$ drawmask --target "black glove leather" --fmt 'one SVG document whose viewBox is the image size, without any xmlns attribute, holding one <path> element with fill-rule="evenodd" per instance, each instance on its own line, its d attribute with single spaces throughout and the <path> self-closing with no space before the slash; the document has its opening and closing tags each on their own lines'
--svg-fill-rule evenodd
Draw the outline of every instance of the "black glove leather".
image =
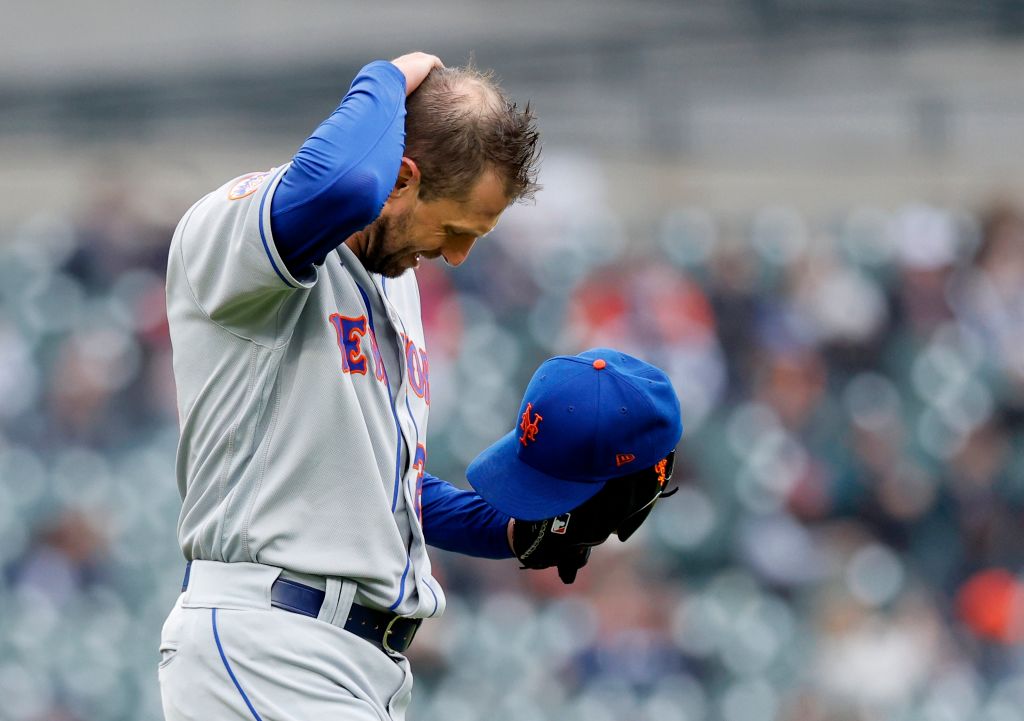
<svg viewBox="0 0 1024 721">
<path fill-rule="evenodd" d="M 560 578 L 567 585 L 575 580 L 578 570 L 588 562 L 592 547 L 601 544 L 614 532 L 622 542 L 627 540 L 645 521 L 659 498 L 665 495 L 664 490 L 671 476 L 674 457 L 674 451 L 653 466 L 634 473 L 607 481 L 601 491 L 578 507 L 556 517 L 535 521 L 514 520 L 512 535 L 512 549 L 524 569 L 539 569 L 557 566 Z"/>
</svg>

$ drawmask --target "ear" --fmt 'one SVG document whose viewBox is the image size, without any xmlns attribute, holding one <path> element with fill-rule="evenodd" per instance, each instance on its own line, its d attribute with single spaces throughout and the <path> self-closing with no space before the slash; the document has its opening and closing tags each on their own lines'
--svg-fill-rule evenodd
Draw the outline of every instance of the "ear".
<svg viewBox="0 0 1024 721">
<path fill-rule="evenodd" d="M 407 157 L 402 157 L 400 166 L 394 187 L 390 194 L 389 198 L 398 198 L 406 196 L 417 196 L 419 190 L 421 177 L 419 169 L 415 161 Z"/>
</svg>

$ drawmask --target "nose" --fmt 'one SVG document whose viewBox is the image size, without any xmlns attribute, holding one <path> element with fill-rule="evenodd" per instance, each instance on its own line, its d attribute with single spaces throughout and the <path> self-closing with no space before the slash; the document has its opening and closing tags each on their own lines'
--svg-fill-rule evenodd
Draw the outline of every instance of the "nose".
<svg viewBox="0 0 1024 721">
<path fill-rule="evenodd" d="M 446 244 L 441 254 L 445 263 L 452 267 L 457 267 L 465 261 L 469 254 L 477 238 L 459 241 L 452 241 Z"/>
</svg>

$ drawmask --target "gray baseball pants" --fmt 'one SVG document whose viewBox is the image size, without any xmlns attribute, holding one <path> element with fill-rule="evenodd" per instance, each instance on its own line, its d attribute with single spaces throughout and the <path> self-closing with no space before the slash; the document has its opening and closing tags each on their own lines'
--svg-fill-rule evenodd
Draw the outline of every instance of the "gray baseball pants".
<svg viewBox="0 0 1024 721">
<path fill-rule="evenodd" d="M 160 648 L 159 678 L 165 721 L 309 721 L 313 719 L 331 719 L 335 721 L 403 721 L 411 697 L 412 675 L 405 656 L 386 653 L 371 643 L 342 629 L 355 593 L 354 582 L 328 578 L 325 600 L 317 619 L 271 607 L 269 590 L 282 569 L 260 564 L 193 561 L 187 590 L 180 595 L 163 626 Z"/>
</svg>

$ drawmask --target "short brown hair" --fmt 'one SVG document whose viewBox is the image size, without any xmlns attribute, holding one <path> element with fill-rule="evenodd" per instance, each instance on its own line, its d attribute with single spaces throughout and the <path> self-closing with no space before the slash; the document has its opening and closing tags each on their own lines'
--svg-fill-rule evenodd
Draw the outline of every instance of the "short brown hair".
<svg viewBox="0 0 1024 721">
<path fill-rule="evenodd" d="M 492 74 L 469 66 L 434 69 L 407 99 L 405 155 L 415 161 L 421 173 L 420 195 L 425 200 L 440 198 L 464 199 L 485 170 L 495 170 L 504 181 L 506 193 L 511 202 L 532 198 L 540 186 L 536 182 L 540 145 L 534 115 L 528 103 L 522 110 L 504 94 Z"/>
</svg>

